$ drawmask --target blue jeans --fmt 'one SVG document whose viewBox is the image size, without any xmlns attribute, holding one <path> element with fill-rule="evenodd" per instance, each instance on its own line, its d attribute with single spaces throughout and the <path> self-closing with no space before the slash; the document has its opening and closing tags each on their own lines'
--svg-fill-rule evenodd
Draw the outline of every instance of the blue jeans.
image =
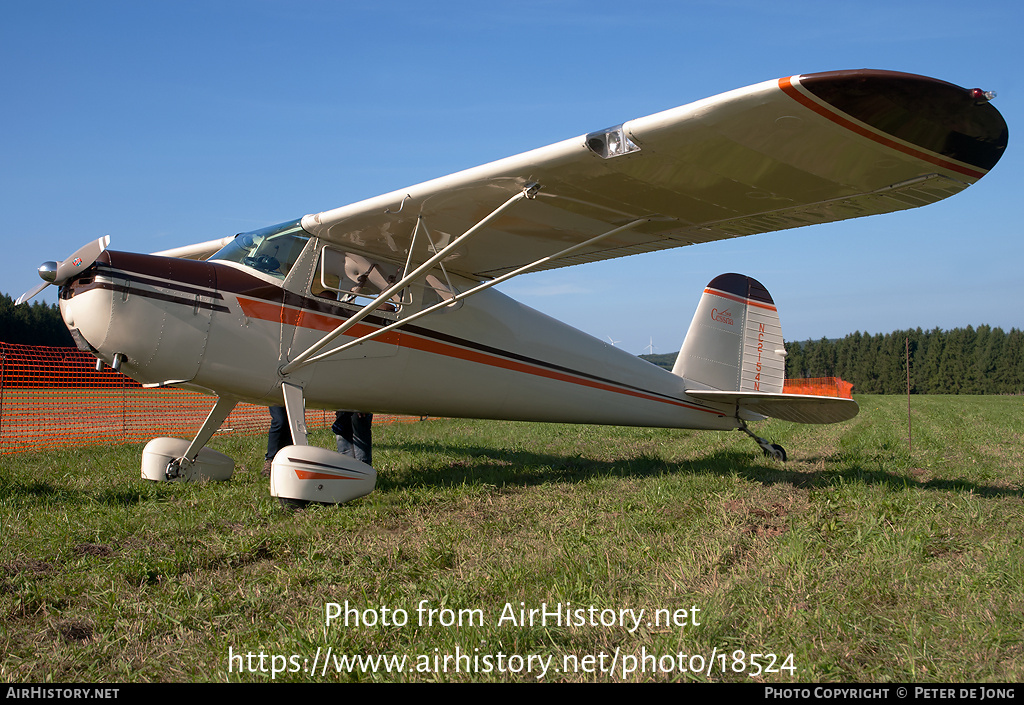
<svg viewBox="0 0 1024 705">
<path fill-rule="evenodd" d="M 271 406 L 269 409 L 271 418 L 271 422 L 268 435 L 268 442 L 265 460 L 273 460 L 279 450 L 284 447 L 292 444 L 292 438 L 290 428 L 288 422 L 286 410 L 284 406 Z"/>
<path fill-rule="evenodd" d="M 338 452 L 348 455 L 368 465 L 372 465 L 372 413 L 338 411 L 332 429 L 336 436 Z"/>
</svg>

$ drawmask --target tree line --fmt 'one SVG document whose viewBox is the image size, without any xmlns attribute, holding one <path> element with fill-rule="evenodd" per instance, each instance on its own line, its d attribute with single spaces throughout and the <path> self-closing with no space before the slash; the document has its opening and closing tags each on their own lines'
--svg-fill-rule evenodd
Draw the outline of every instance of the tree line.
<svg viewBox="0 0 1024 705">
<path fill-rule="evenodd" d="M 904 394 L 907 388 L 906 352 L 909 344 L 911 393 L 921 394 L 1024 394 L 1024 332 L 1015 328 L 1005 333 L 1001 328 L 982 325 L 945 331 L 938 328 L 924 332 L 921 328 L 874 335 L 857 332 L 843 338 L 787 342 L 786 376 L 792 378 L 836 376 L 854 384 L 854 393 Z M 0 340 L 9 343 L 58 347 L 73 346 L 74 342 L 61 319 L 57 305 L 38 302 L 17 307 L 10 296 L 3 294 L 0 298 Z M 643 355 L 642 357 L 671 370 L 676 355 Z"/>
<path fill-rule="evenodd" d="M 15 299 L 3 293 L 0 297 L 0 340 L 7 343 L 26 345 L 38 345 L 56 347 L 74 346 L 74 342 L 62 320 L 56 304 L 46 304 L 40 301 L 15 306 Z"/>
<path fill-rule="evenodd" d="M 787 343 L 786 373 L 788 378 L 836 376 L 854 384 L 854 393 L 881 394 L 905 394 L 907 390 L 907 354 L 909 349 L 910 391 L 916 394 L 1024 394 L 1024 332 L 1015 328 L 1008 332 L 986 325 L 944 331 L 937 328 L 926 332 L 920 328 L 873 335 L 857 332 L 840 339 Z"/>
<path fill-rule="evenodd" d="M 857 332 L 840 339 L 809 340 L 804 342 L 787 341 L 786 378 L 791 379 L 814 377 L 839 377 L 853 384 L 853 393 L 888 394 L 905 394 L 907 390 L 907 354 L 909 350 L 911 394 L 1024 394 L 1024 332 L 1015 328 L 1008 331 L 983 325 L 944 331 L 937 328 L 926 332 L 920 328 L 873 335 Z M 650 362 L 666 369 L 673 367 L 677 354 L 640 355 Z"/>
</svg>

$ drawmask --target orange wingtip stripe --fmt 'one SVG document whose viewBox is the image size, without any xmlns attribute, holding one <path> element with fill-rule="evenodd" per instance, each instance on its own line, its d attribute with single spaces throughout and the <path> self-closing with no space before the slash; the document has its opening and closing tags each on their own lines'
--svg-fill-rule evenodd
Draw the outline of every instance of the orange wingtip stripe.
<svg viewBox="0 0 1024 705">
<path fill-rule="evenodd" d="M 861 136 L 895 150 L 929 163 L 978 179 L 984 176 L 987 172 L 974 169 L 955 163 L 937 155 L 906 145 L 884 135 L 870 130 L 830 106 L 817 102 L 800 91 L 793 83 L 793 77 L 779 78 L 778 84 L 782 91 L 805 107 L 833 122 Z"/>
</svg>

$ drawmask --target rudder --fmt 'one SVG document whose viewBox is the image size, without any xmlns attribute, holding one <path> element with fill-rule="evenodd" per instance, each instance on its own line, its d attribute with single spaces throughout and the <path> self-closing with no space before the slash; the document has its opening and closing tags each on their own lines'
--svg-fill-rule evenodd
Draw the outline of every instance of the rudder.
<svg viewBox="0 0 1024 705">
<path fill-rule="evenodd" d="M 785 350 L 777 309 L 767 289 L 754 279 L 745 275 L 731 273 L 717 276 L 705 288 L 672 371 L 696 387 L 729 391 L 781 393 L 785 377 Z"/>
</svg>

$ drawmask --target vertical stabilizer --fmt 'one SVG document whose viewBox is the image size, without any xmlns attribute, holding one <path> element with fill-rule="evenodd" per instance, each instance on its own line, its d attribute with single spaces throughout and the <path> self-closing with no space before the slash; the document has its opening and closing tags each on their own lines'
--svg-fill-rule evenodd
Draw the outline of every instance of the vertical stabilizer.
<svg viewBox="0 0 1024 705">
<path fill-rule="evenodd" d="M 705 289 L 672 371 L 696 387 L 728 391 L 782 393 L 785 375 L 785 351 L 778 314 L 769 292 L 755 279 L 739 274 L 723 274 L 711 281 Z"/>
</svg>

